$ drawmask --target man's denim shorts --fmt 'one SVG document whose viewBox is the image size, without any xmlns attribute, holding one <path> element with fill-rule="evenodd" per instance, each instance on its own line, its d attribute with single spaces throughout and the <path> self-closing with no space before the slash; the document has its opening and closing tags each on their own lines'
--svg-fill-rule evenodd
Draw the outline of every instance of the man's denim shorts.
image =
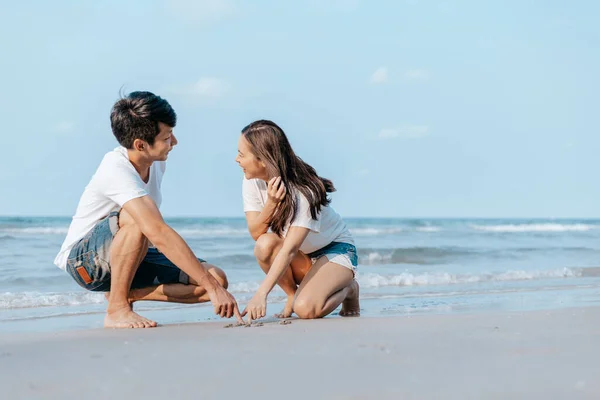
<svg viewBox="0 0 600 400">
<path fill-rule="evenodd" d="M 338 242 L 333 242 L 328 245 L 314 252 L 307 254 L 307 256 L 311 258 L 313 265 L 321 256 L 326 256 L 329 262 L 332 262 L 346 267 L 356 273 L 358 265 L 358 257 L 356 248 L 353 244 Z"/>
<path fill-rule="evenodd" d="M 103 292 L 109 291 L 111 282 L 110 249 L 113 239 L 119 228 L 118 222 L 119 212 L 113 212 L 98 222 L 94 228 L 73 247 L 68 257 L 66 270 L 80 286 L 87 290 Z M 132 282 L 131 289 L 148 287 L 162 284 L 177 283 L 189 284 L 189 276 L 182 271 L 155 248 L 149 248 L 147 253 L 137 270 Z M 206 261 L 198 259 L 202 263 Z"/>
</svg>

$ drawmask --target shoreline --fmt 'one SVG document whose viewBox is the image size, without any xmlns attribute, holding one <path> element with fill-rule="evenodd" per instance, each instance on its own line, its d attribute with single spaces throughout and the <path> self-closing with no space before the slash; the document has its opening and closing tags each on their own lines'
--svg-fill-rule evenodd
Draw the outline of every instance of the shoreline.
<svg viewBox="0 0 600 400">
<path fill-rule="evenodd" d="M 0 335 L 0 381 L 5 389 L 6 398 L 86 398 L 94 399 L 117 393 L 119 397 L 176 396 L 183 398 L 227 398 L 240 396 L 303 399 L 308 397 L 335 399 L 391 398 L 498 399 L 590 399 L 600 397 L 600 345 L 600 306 L 556 310 L 379 317 L 339 318 L 305 321 L 294 319 L 290 325 L 282 325 L 273 318 L 266 319 L 261 327 L 223 329 L 231 320 L 168 325 L 153 329 L 131 330 L 107 330 L 103 329 Z"/>
</svg>

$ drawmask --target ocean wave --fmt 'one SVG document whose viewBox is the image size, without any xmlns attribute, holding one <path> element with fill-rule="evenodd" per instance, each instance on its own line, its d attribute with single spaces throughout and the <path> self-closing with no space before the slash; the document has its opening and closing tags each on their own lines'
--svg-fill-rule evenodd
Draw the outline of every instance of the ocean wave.
<svg viewBox="0 0 600 400">
<path fill-rule="evenodd" d="M 389 234 L 403 232 L 404 230 L 403 228 L 397 227 L 376 228 L 372 227 L 365 227 L 361 228 L 348 228 L 352 235 L 359 236 L 373 236 Z"/>
<path fill-rule="evenodd" d="M 25 292 L 17 293 L 7 292 L 0 294 L 0 309 L 10 309 L 33 308 L 47 307 L 68 306 L 99 304 L 105 302 L 104 294 L 100 293 L 83 292 L 71 293 L 53 293 Z"/>
<path fill-rule="evenodd" d="M 387 235 L 399 233 L 404 232 L 421 232 L 428 233 L 439 232 L 443 230 L 441 227 L 435 226 L 418 226 L 416 227 L 364 227 L 356 228 L 350 227 L 349 229 L 351 233 L 355 236 L 360 237 L 377 236 L 382 235 Z"/>
<path fill-rule="evenodd" d="M 427 273 L 419 274 L 405 273 L 393 275 L 382 275 L 374 273 L 369 273 L 359 274 L 357 279 L 361 286 L 365 288 L 375 288 L 389 286 L 419 286 L 442 285 L 461 284 L 476 283 L 496 281 L 500 282 L 505 281 L 516 281 L 546 279 L 559 278 L 571 278 L 584 276 L 581 268 L 560 268 L 555 270 L 525 271 L 519 270 L 481 274 L 454 274 L 442 272 L 438 273 Z"/>
<path fill-rule="evenodd" d="M 234 237 L 249 236 L 249 230 L 240 228 L 238 229 L 234 228 L 222 227 L 214 228 L 216 227 L 208 227 L 206 228 L 182 228 L 180 229 L 174 228 L 179 234 L 185 237 Z"/>
<path fill-rule="evenodd" d="M 233 264 L 246 264 L 250 263 L 255 264 L 257 260 L 251 251 L 246 254 L 237 254 L 222 256 L 211 257 L 209 262 L 214 263 L 226 265 Z"/>
<path fill-rule="evenodd" d="M 417 227 L 416 230 L 420 232 L 437 232 L 442 231 L 442 228 L 433 226 L 424 226 L 420 227 Z"/>
<path fill-rule="evenodd" d="M 415 274 L 406 272 L 398 274 L 383 275 L 375 273 L 357 273 L 357 280 L 363 289 L 375 289 L 383 287 L 440 286 L 446 286 L 460 284 L 537 280 L 596 277 L 600 276 L 600 267 L 593 267 L 577 268 L 573 267 L 533 271 L 514 270 L 477 274 L 455 274 L 443 272 Z M 22 309 L 103 305 L 106 301 L 103 293 L 83 292 L 48 293 L 47 292 L 10 292 L 0 293 L 0 310 L 9 310 Z M 228 289 L 230 293 L 234 294 L 240 303 L 245 303 L 259 288 L 260 280 L 253 280 L 231 283 Z M 269 298 L 269 303 L 285 301 L 286 295 L 277 285 Z M 387 296 L 365 291 L 360 298 L 384 298 Z M 78 309 L 77 313 L 98 313 L 97 308 L 85 310 Z M 475 293 L 492 293 L 497 289 L 483 288 Z M 182 305 L 161 303 L 160 308 L 179 307 Z M 414 293 L 409 296 L 423 297 L 428 295 L 424 293 L 416 295 Z M 519 288 L 509 288 L 499 289 L 505 291 L 519 290 Z M 139 309 L 155 309 L 145 304 Z M 398 297 L 398 293 L 386 295 L 393 297 Z M 454 293 L 471 293 L 460 291 Z M 62 311 L 60 315 L 66 314 Z"/>
<path fill-rule="evenodd" d="M 13 236 L 9 235 L 0 235 L 0 241 L 7 241 L 17 239 Z"/>
<path fill-rule="evenodd" d="M 179 228 L 175 227 L 175 229 L 180 235 L 190 237 L 234 237 L 249 236 L 247 229 L 240 229 L 225 227 L 187 228 Z M 17 234 L 59 235 L 65 235 L 68 231 L 68 227 L 45 227 L 40 226 L 36 227 L 25 227 L 21 228 L 9 227 L 0 227 L 0 233 Z"/>
<path fill-rule="evenodd" d="M 244 282 L 240 282 L 234 283 L 229 285 L 228 291 L 233 294 L 254 293 L 257 291 L 260 285 L 261 281 L 248 281 Z M 280 294 L 285 293 L 277 286 L 275 286 L 271 293 Z"/>
<path fill-rule="evenodd" d="M 479 249 L 464 247 L 418 247 L 396 248 L 358 248 L 359 260 L 359 264 L 366 265 L 399 264 L 433 265 L 448 262 L 459 260 L 463 261 L 467 258 L 471 258 L 476 257 L 481 258 L 504 259 L 519 259 L 526 256 L 538 253 L 547 254 L 550 252 L 555 253 L 572 253 L 573 257 L 585 253 L 600 253 L 599 249 L 577 246 L 565 247 L 524 247 L 493 249 Z"/>
<path fill-rule="evenodd" d="M 16 234 L 35 234 L 62 235 L 68 233 L 68 227 L 27 227 L 23 228 L 0 228 L 0 232 Z"/>
<path fill-rule="evenodd" d="M 488 232 L 509 233 L 534 232 L 583 232 L 598 229 L 599 225 L 580 224 L 568 224 L 546 223 L 539 223 L 537 224 L 516 224 L 494 225 L 470 225 L 471 228 L 480 231 Z"/>
<path fill-rule="evenodd" d="M 359 248 L 359 264 L 369 265 L 388 264 L 434 264 L 444 262 L 454 258 L 464 257 L 473 255 L 476 252 L 467 248 L 453 247 L 409 247 L 407 248 L 395 248 L 379 249 Z"/>
</svg>

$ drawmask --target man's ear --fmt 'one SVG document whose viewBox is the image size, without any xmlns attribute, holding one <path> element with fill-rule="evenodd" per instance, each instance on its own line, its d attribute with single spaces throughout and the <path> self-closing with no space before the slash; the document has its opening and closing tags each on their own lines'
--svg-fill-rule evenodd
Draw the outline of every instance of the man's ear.
<svg viewBox="0 0 600 400">
<path fill-rule="evenodd" d="M 135 139 L 133 143 L 133 149 L 139 151 L 144 151 L 144 149 L 148 147 L 148 144 L 144 141 L 140 139 Z"/>
</svg>

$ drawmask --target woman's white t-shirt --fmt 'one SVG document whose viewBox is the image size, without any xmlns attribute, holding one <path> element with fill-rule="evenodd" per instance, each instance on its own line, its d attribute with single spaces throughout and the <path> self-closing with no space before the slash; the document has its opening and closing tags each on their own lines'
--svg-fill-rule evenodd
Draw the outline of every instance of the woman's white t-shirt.
<svg viewBox="0 0 600 400">
<path fill-rule="evenodd" d="M 316 220 L 312 218 L 310 210 L 310 204 L 304 195 L 297 191 L 292 195 L 296 195 L 297 203 L 297 208 L 294 220 L 284 229 L 283 236 L 285 236 L 289 228 L 294 226 L 308 228 L 310 231 L 307 237 L 300 247 L 300 251 L 306 254 L 311 253 L 328 245 L 332 242 L 337 242 L 348 243 L 354 245 L 354 241 L 345 223 L 337 212 L 331 206 L 322 206 Z M 268 197 L 267 192 L 267 183 L 259 179 L 243 179 L 243 193 L 244 212 L 261 212 L 265 205 Z"/>
</svg>

